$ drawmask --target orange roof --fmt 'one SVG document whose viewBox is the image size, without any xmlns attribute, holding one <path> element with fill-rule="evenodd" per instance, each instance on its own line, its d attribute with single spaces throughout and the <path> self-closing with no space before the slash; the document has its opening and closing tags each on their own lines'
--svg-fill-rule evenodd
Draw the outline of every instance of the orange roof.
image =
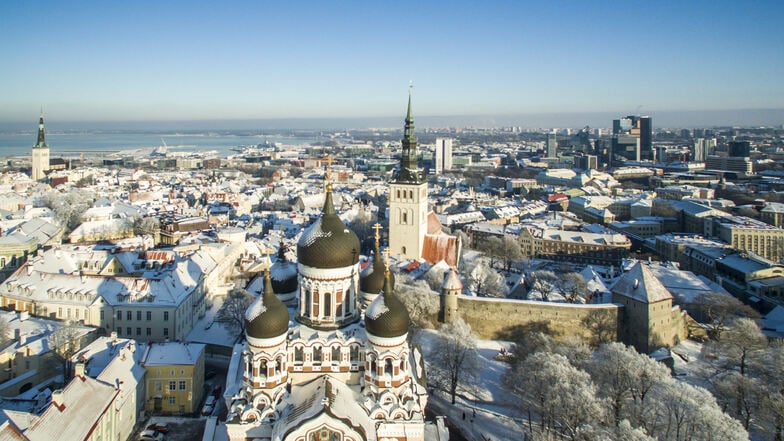
<svg viewBox="0 0 784 441">
<path fill-rule="evenodd" d="M 437 234 L 442 232 L 442 225 L 433 211 L 429 211 L 427 218 L 427 234 Z"/>
<path fill-rule="evenodd" d="M 458 252 L 457 245 L 457 237 L 444 234 L 426 234 L 424 240 L 422 257 L 430 263 L 434 264 L 444 260 L 450 266 L 457 266 L 457 256 Z"/>
</svg>

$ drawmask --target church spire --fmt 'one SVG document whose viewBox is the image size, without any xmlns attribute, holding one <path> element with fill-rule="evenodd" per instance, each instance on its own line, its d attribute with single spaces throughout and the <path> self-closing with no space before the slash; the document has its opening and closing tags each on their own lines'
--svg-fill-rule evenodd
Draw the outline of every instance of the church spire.
<svg viewBox="0 0 784 441">
<path fill-rule="evenodd" d="M 405 120 L 404 136 L 401 141 L 402 147 L 400 169 L 395 182 L 404 183 L 411 183 L 418 184 L 421 180 L 420 172 L 417 168 L 418 157 L 416 136 L 414 132 L 415 129 L 412 108 L 412 86 L 410 86 L 407 113 Z"/>
<path fill-rule="evenodd" d="M 43 115 L 42 112 L 39 118 L 39 122 L 38 137 L 37 142 L 34 148 L 47 148 L 46 141 L 45 143 L 45 139 L 44 122 Z"/>
</svg>

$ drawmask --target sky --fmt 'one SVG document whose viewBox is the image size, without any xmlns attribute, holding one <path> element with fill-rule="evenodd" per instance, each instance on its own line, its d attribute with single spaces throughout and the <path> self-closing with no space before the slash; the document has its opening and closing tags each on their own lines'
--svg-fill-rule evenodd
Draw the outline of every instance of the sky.
<svg viewBox="0 0 784 441">
<path fill-rule="evenodd" d="M 72 1 L 0 2 L 0 123 L 36 120 L 41 107 L 50 121 L 159 121 L 257 119 L 392 117 L 404 114 L 409 83 L 412 82 L 416 116 L 551 114 L 582 112 L 642 113 L 784 108 L 784 26 L 784 1 L 524 1 L 311 1 L 138 1 Z"/>
</svg>

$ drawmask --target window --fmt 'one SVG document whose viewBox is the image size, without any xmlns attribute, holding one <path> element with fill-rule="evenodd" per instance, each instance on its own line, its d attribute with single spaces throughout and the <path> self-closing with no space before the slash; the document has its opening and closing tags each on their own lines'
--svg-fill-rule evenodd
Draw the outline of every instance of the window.
<svg viewBox="0 0 784 441">
<path fill-rule="evenodd" d="M 117 312 L 117 320 L 122 320 L 122 313 L 119 309 Z"/>
<path fill-rule="evenodd" d="M 126 314 L 126 319 L 129 321 L 133 320 L 132 319 L 132 315 L 133 317 L 132 311 L 127 311 Z"/>
<path fill-rule="evenodd" d="M 169 399 L 169 405 L 173 405 L 172 406 L 176 405 L 176 397 L 174 396 L 170 396 Z"/>
<path fill-rule="evenodd" d="M 155 392 L 162 392 L 162 382 L 160 381 L 155 381 Z"/>
<path fill-rule="evenodd" d="M 146 328 L 146 335 L 149 336 L 151 335 L 151 328 L 147 327 L 149 328 Z"/>
<path fill-rule="evenodd" d="M 136 319 L 137 321 L 141 321 L 142 319 L 142 313 L 141 311 L 137 311 L 136 315 Z"/>
<path fill-rule="evenodd" d="M 294 361 L 297 362 L 302 362 L 304 359 L 304 352 L 302 346 L 296 346 L 294 350 Z"/>
<path fill-rule="evenodd" d="M 102 322 L 105 318 L 105 312 L 104 310 L 100 310 L 100 319 Z"/>
<path fill-rule="evenodd" d="M 169 333 L 169 329 L 167 328 L 163 328 L 163 335 L 166 337 L 168 337 Z"/>
<path fill-rule="evenodd" d="M 127 327 L 126 329 L 127 333 L 127 337 L 128 336 L 130 337 L 132 334 L 132 329 L 131 327 Z"/>
<path fill-rule="evenodd" d="M 187 382 L 184 380 L 180 380 L 179 383 L 179 390 L 182 391 L 186 390 L 186 386 Z"/>
<path fill-rule="evenodd" d="M 331 293 L 325 293 L 324 296 L 324 316 L 327 317 L 331 317 L 332 303 L 331 305 L 332 295 Z"/>
<path fill-rule="evenodd" d="M 342 299 L 343 293 L 339 289 L 336 293 L 335 299 L 336 305 L 336 316 L 338 317 L 342 317 L 343 315 L 343 297 Z"/>
<path fill-rule="evenodd" d="M 408 215 L 407 211 L 403 211 L 402 216 L 402 223 L 405 224 L 407 223 L 407 215 Z"/>
<path fill-rule="evenodd" d="M 136 334 L 137 336 L 141 336 L 141 329 L 142 328 L 138 327 L 136 329 Z"/>
<path fill-rule="evenodd" d="M 146 314 L 146 319 L 147 321 L 151 321 L 152 319 L 152 315 L 151 311 L 147 311 Z"/>
<path fill-rule="evenodd" d="M 313 351 L 313 363 L 321 363 L 322 359 L 322 348 L 320 347 L 315 347 Z"/>
<path fill-rule="evenodd" d="M 117 335 L 120 336 L 122 335 L 122 329 L 121 327 L 117 327 L 116 330 Z"/>
<path fill-rule="evenodd" d="M 359 346 L 355 345 L 351 345 L 353 346 L 350 346 L 350 360 L 353 364 L 354 363 L 358 362 L 359 358 Z"/>
<path fill-rule="evenodd" d="M 340 347 L 335 345 L 332 349 L 331 358 L 333 363 L 337 363 L 340 362 L 341 358 L 341 354 Z"/>
<path fill-rule="evenodd" d="M 314 291 L 313 298 L 313 316 L 318 317 L 320 309 L 319 308 L 319 296 L 317 291 Z"/>
<path fill-rule="evenodd" d="M 175 391 L 176 389 L 176 381 L 169 381 L 169 391 Z"/>
<path fill-rule="evenodd" d="M 168 311 L 164 311 L 164 321 L 168 321 L 169 319 L 169 313 Z"/>
</svg>

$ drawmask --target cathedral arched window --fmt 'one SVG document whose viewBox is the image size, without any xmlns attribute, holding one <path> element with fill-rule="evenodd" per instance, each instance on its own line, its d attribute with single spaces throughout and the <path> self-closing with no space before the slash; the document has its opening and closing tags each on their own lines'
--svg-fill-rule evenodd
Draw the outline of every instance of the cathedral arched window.
<svg viewBox="0 0 784 441">
<path fill-rule="evenodd" d="M 267 375 L 267 361 L 262 359 L 259 363 L 259 366 L 257 375 L 261 377 L 266 377 Z"/>
<path fill-rule="evenodd" d="M 327 317 L 331 317 L 332 315 L 331 310 L 332 312 L 332 293 L 326 292 L 328 293 L 324 293 L 324 316 Z"/>
<path fill-rule="evenodd" d="M 323 356 L 322 353 L 322 348 L 319 346 L 313 348 L 313 363 L 316 364 L 320 364 L 322 361 Z"/>
<path fill-rule="evenodd" d="M 275 368 L 275 375 L 280 375 L 282 370 L 283 362 L 283 358 L 284 357 L 280 356 L 276 359 Z"/>
<path fill-rule="evenodd" d="M 310 316 L 311 302 L 311 293 L 309 289 L 306 289 L 305 294 L 303 315 L 306 316 Z"/>
<path fill-rule="evenodd" d="M 408 214 L 407 210 L 402 212 L 402 223 L 405 224 L 408 222 Z"/>
<path fill-rule="evenodd" d="M 304 361 L 304 354 L 303 347 L 301 346 L 296 346 L 294 349 L 294 361 L 296 362 L 300 362 L 300 363 Z"/>
<path fill-rule="evenodd" d="M 332 348 L 331 355 L 331 359 L 334 365 L 341 361 L 341 351 L 339 346 L 333 346 Z"/>
<path fill-rule="evenodd" d="M 409 190 L 409 199 L 413 199 L 413 190 Z"/>
<path fill-rule="evenodd" d="M 315 317 L 318 317 L 320 312 L 319 303 L 319 294 L 317 290 L 314 290 L 313 295 L 312 309 L 313 311 L 312 315 Z"/>
<path fill-rule="evenodd" d="M 336 312 L 336 317 L 340 319 L 343 315 L 343 294 L 342 290 L 337 290 L 335 294 Z"/>
<path fill-rule="evenodd" d="M 393 374 L 392 359 L 388 357 L 385 361 L 384 370 L 384 374 L 388 376 L 392 376 Z"/>
<path fill-rule="evenodd" d="M 396 192 L 396 195 L 397 199 L 400 199 L 401 195 L 399 188 Z"/>
<path fill-rule="evenodd" d="M 358 363 L 359 359 L 359 346 L 357 345 L 351 345 L 350 348 L 350 362 L 353 363 Z"/>
</svg>

